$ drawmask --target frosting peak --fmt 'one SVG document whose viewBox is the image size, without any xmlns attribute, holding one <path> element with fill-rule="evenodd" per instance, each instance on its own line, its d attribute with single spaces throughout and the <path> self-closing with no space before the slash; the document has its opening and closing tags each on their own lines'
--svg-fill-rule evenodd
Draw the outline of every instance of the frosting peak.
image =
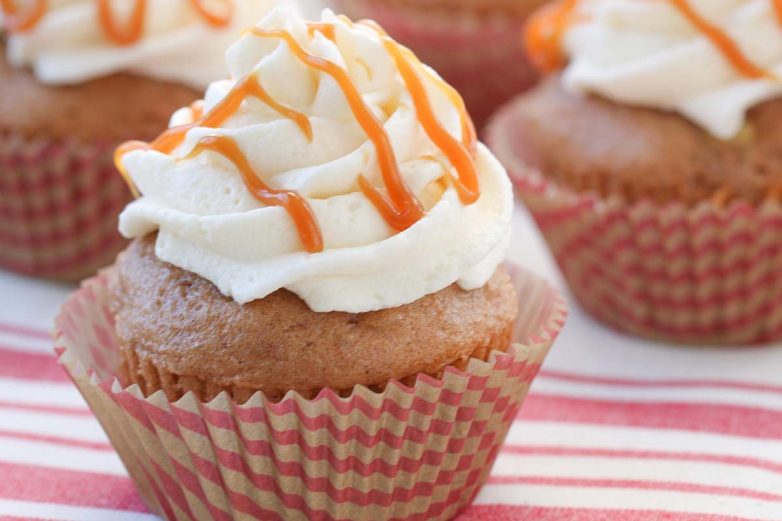
<svg viewBox="0 0 782 521">
<path fill-rule="evenodd" d="M 213 78 L 225 75 L 224 51 L 239 35 L 241 30 L 261 19 L 277 2 L 270 0 L 220 0 L 212 3 L 207 0 L 128 0 L 123 2 L 108 0 L 0 0 L 0 22 L 8 30 L 7 53 L 9 61 L 16 66 L 31 65 L 40 82 L 52 84 L 73 84 L 122 71 L 140 74 L 163 80 L 177 81 L 197 88 L 204 88 Z"/>
<path fill-rule="evenodd" d="M 174 115 L 171 128 L 150 144 L 132 143 L 119 149 L 119 165 L 143 196 L 129 206 L 120 218 L 120 231 L 131 238 L 159 229 L 156 250 L 159 257 L 211 280 L 225 294 L 242 303 L 256 299 L 284 287 L 298 294 L 313 310 L 361 312 L 405 304 L 457 282 L 468 290 L 485 284 L 503 258 L 510 225 L 512 194 L 505 172 L 485 147 L 479 144 L 460 97 L 434 73 L 372 23 L 355 23 L 326 11 L 319 22 L 308 24 L 289 10 L 277 9 L 227 51 L 231 79 L 214 82 L 207 90 L 202 108 L 183 108 Z"/>
<path fill-rule="evenodd" d="M 527 32 L 527 43 L 538 64 L 550 69 L 557 66 L 556 49 L 564 55 L 561 65 L 569 58 L 562 77 L 566 87 L 576 91 L 592 92 L 621 103 L 679 112 L 718 138 L 727 139 L 736 136 L 743 126 L 747 110 L 782 93 L 782 0 L 565 0 L 537 17 Z"/>
</svg>

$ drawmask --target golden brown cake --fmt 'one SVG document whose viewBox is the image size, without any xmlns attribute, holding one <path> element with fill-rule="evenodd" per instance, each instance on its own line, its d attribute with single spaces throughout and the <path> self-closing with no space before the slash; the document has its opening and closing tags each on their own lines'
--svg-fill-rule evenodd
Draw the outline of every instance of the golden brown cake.
<svg viewBox="0 0 782 521">
<path fill-rule="evenodd" d="M 782 185 L 782 99 L 771 100 L 752 108 L 748 113 L 745 127 L 739 135 L 729 140 L 717 139 L 679 114 L 618 104 L 595 95 L 576 95 L 564 89 L 559 76 L 552 76 L 518 100 L 512 107 L 513 116 L 503 116 L 509 123 L 504 129 L 507 139 L 516 144 L 520 159 L 553 181 L 575 191 L 594 191 L 604 196 L 620 195 L 630 202 L 648 198 L 660 203 L 681 201 L 691 205 L 716 197 L 724 204 L 736 199 L 756 204 L 778 191 Z"/>
<path fill-rule="evenodd" d="M 116 330 L 123 357 L 122 374 L 126 384 L 137 383 L 147 396 L 162 388 L 172 402 L 190 390 L 206 402 L 224 390 L 241 403 L 258 390 L 277 401 L 290 389 L 310 398 L 326 387 L 348 394 L 356 384 L 381 390 L 391 378 L 412 384 L 419 372 L 438 377 L 446 366 L 463 367 L 470 356 L 485 360 L 492 349 L 504 351 L 509 347 L 517 306 L 515 292 L 507 274 L 501 268 L 484 287 L 467 292 L 454 285 L 404 306 L 367 313 L 313 312 L 296 294 L 280 289 L 267 297 L 242 305 L 222 295 L 208 280 L 159 260 L 154 253 L 154 234 L 134 241 L 119 257 L 111 272 L 110 284 L 112 308 L 116 316 Z"/>
<path fill-rule="evenodd" d="M 0 45 L 0 125 L 0 134 L 11 133 L 57 141 L 64 139 L 89 142 L 101 140 L 117 143 L 133 138 L 150 139 L 159 133 L 161 127 L 166 125 L 173 111 L 198 99 L 200 94 L 193 88 L 125 73 L 119 73 L 71 86 L 50 86 L 40 83 L 30 70 L 10 66 L 6 58 L 4 45 Z"/>
</svg>

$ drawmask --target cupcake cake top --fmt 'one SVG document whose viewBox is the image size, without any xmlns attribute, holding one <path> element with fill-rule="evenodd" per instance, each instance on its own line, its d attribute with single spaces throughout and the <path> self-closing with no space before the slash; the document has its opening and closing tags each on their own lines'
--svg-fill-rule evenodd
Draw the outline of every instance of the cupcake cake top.
<svg viewBox="0 0 782 521">
<path fill-rule="evenodd" d="M 747 111 L 754 106 L 782 94 L 782 0 L 562 0 L 540 10 L 527 26 L 526 41 L 531 58 L 544 70 L 564 68 L 562 79 L 568 89 L 578 92 L 591 92 L 620 103 L 678 112 L 717 137 L 724 139 L 735 137 L 743 127 Z"/>
<path fill-rule="evenodd" d="M 0 22 L 7 35 L 7 58 L 15 66 L 31 65 L 40 82 L 58 85 L 75 84 L 122 71 L 135 73 L 161 80 L 175 81 L 201 89 L 216 77 L 225 76 L 224 52 L 245 27 L 260 20 L 276 2 L 268 0 L 0 0 Z"/>
<path fill-rule="evenodd" d="M 231 79 L 211 83 L 202 102 L 174 113 L 170 129 L 151 143 L 130 142 L 117 150 L 117 164 L 140 195 L 120 216 L 120 231 L 127 237 L 138 237 L 158 230 L 156 256 L 210 280 L 224 294 L 242 303 L 263 297 L 283 287 L 295 293 L 315 311 L 364 312 L 407 304 L 457 282 L 466 290 L 484 286 L 504 257 L 510 230 L 512 191 L 504 169 L 476 138 L 473 125 L 458 94 L 411 53 L 370 22 L 354 22 L 325 10 L 320 21 L 307 23 L 290 9 L 278 8 L 250 30 L 226 52 Z"/>
</svg>

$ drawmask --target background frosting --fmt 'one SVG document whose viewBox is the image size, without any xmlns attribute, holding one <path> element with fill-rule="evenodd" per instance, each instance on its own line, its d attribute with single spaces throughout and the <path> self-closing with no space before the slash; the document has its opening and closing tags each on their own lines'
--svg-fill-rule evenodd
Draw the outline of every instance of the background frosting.
<svg viewBox="0 0 782 521">
<path fill-rule="evenodd" d="M 226 76 L 224 54 L 226 49 L 235 41 L 243 29 L 256 23 L 274 6 L 287 0 L 233 0 L 235 8 L 230 24 L 225 27 L 210 27 L 199 14 L 189 0 L 146 0 L 145 29 L 140 41 L 128 46 L 118 46 L 106 38 L 98 21 L 97 0 L 49 0 L 47 12 L 41 21 L 30 31 L 9 34 L 7 40 L 7 57 L 12 64 L 19 66 L 30 65 L 41 82 L 51 84 L 75 84 L 121 71 L 134 73 L 162 80 L 176 81 L 197 88 L 205 88 L 214 78 Z M 116 13 L 118 25 L 122 26 L 133 3 L 128 1 L 114 1 L 111 6 Z"/>
<path fill-rule="evenodd" d="M 570 60 L 563 77 L 566 86 L 574 90 L 594 92 L 617 102 L 679 112 L 717 137 L 725 139 L 733 137 L 741 130 L 748 109 L 761 102 L 782 94 L 782 81 L 769 79 L 748 79 L 740 75 L 712 43 L 666 0 L 583 0 L 576 14 L 576 22 L 565 32 L 564 45 Z M 753 63 L 782 76 L 782 26 L 775 13 L 772 0 L 689 0 L 689 4 L 700 15 L 727 33 Z"/>
<path fill-rule="evenodd" d="M 196 128 L 189 131 L 184 143 L 170 156 L 153 151 L 133 151 L 123 157 L 123 165 L 143 196 L 128 206 L 120 220 L 120 231 L 131 238 L 159 229 L 156 250 L 160 258 L 211 280 L 222 292 L 241 303 L 262 297 L 282 287 L 297 293 L 315 311 L 363 312 L 406 304 L 457 282 L 466 289 L 480 287 L 488 280 L 504 257 L 510 230 L 512 191 L 504 169 L 481 144 L 476 159 L 481 195 L 475 204 L 463 205 L 444 172 L 454 170 L 442 152 L 427 137 L 416 116 L 412 98 L 377 33 L 364 25 L 350 26 L 326 10 L 322 20 L 336 24 L 336 44 L 317 31 L 311 35 L 304 21 L 286 9 L 274 10 L 259 26 L 266 28 L 287 28 L 307 51 L 344 67 L 369 107 L 383 124 L 392 144 L 403 178 L 428 210 L 427 215 L 405 231 L 395 234 L 356 185 L 362 173 L 376 186 L 382 185 L 374 147 L 358 124 L 340 88 L 332 78 L 302 64 L 280 40 L 246 35 L 227 51 L 232 79 L 213 83 L 204 97 L 207 111 L 243 76 L 254 72 L 267 92 L 276 100 L 309 116 L 314 136 L 310 143 L 297 125 L 254 98 L 247 98 L 238 112 L 218 129 Z M 249 194 L 233 164 L 221 156 L 207 151 L 191 159 L 182 159 L 204 135 L 231 135 L 260 177 L 272 187 L 294 190 L 306 198 L 320 225 L 326 249 L 319 253 L 306 254 L 290 217 L 281 207 L 264 207 Z M 429 78 L 425 82 L 434 113 L 453 136 L 461 137 L 460 112 Z M 191 109 L 181 109 L 172 120 L 173 125 L 192 122 Z"/>
</svg>

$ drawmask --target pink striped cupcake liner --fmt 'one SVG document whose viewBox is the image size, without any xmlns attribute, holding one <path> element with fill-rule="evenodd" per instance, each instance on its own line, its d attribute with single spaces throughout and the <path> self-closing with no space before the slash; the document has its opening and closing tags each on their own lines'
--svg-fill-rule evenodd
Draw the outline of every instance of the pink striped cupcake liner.
<svg viewBox="0 0 782 521">
<path fill-rule="evenodd" d="M 326 389 L 310 401 L 291 391 L 280 402 L 272 403 L 260 392 L 241 406 L 224 394 L 205 404 L 189 394 L 176 402 L 169 402 L 161 391 L 145 398 L 136 385 L 124 389 L 116 377 L 119 355 L 113 332 L 113 318 L 108 308 L 105 274 L 88 280 L 65 303 L 56 321 L 56 348 L 62 362 L 104 428 L 149 508 L 165 519 L 221 520 L 278 519 L 350 520 L 443 520 L 452 518 L 472 501 L 487 477 L 500 446 L 548 350 L 563 326 L 566 310 L 560 296 L 543 281 L 524 271 L 513 273 L 519 293 L 520 312 L 515 331 L 516 342 L 506 353 L 494 352 L 488 361 L 472 360 L 465 371 L 449 368 L 440 380 L 420 375 L 412 388 L 393 380 L 381 394 L 360 386 L 347 398 Z"/>
<path fill-rule="evenodd" d="M 724 207 L 710 200 L 691 208 L 680 203 L 660 204 L 647 200 L 628 204 L 618 196 L 604 197 L 592 192 L 575 192 L 548 180 L 539 172 L 527 167 L 512 137 L 520 131 L 514 127 L 514 112 L 512 103 L 489 125 L 488 138 L 490 146 L 507 168 L 519 194 L 536 221 L 574 295 L 584 309 L 599 320 L 619 330 L 648 338 L 687 344 L 759 344 L 782 339 L 782 203 L 770 200 L 756 206 L 740 201 Z"/>
<path fill-rule="evenodd" d="M 12 133 L 0 133 L 0 266 L 27 275 L 66 280 L 77 280 L 95 273 L 97 269 L 110 263 L 125 243 L 117 231 L 117 217 L 130 198 L 129 191 L 113 165 L 112 155 L 114 146 L 110 143 L 65 141 L 54 141 L 41 138 L 30 138 Z"/>
<path fill-rule="evenodd" d="M 522 29 L 525 17 L 519 9 L 495 4 L 482 6 L 480 2 L 459 2 L 455 0 L 432 2 L 413 2 L 401 0 L 337 0 L 339 8 L 354 19 L 369 18 L 377 21 L 396 40 L 411 48 L 424 62 L 430 65 L 462 94 L 477 127 L 481 129 L 494 110 L 515 95 L 532 86 L 537 81 L 537 74 L 527 60 L 523 47 Z M 519 0 L 530 2 L 530 11 L 542 2 Z"/>
</svg>

